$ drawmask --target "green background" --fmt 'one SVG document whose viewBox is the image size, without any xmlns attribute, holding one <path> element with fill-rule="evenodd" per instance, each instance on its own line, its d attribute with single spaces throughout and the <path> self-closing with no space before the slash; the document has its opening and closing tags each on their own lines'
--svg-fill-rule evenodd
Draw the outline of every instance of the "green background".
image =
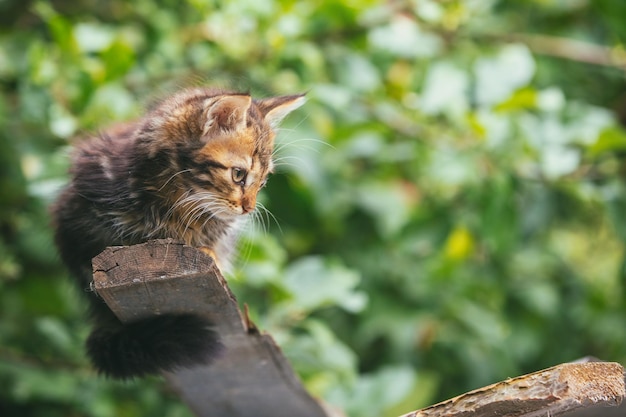
<svg viewBox="0 0 626 417">
<path fill-rule="evenodd" d="M 66 179 L 69 146 L 75 138 L 141 114 L 147 104 L 183 86 L 205 84 L 252 91 L 257 97 L 308 91 L 308 103 L 288 117 L 279 135 L 278 173 L 272 177 L 260 200 L 270 212 L 245 231 L 236 274 L 228 279 L 240 302 L 247 302 L 256 323 L 275 337 L 310 391 L 353 416 L 396 416 L 490 383 L 588 355 L 626 364 L 624 244 L 626 240 L 626 135 L 619 121 L 626 121 L 626 2 L 609 0 L 451 1 L 417 0 L 411 1 L 135 0 L 11 1 L 0 1 L 0 415 L 5 416 L 190 416 L 159 377 L 123 383 L 98 378 L 84 358 L 82 344 L 88 330 L 81 300 L 67 280 L 52 243 L 47 208 Z"/>
</svg>

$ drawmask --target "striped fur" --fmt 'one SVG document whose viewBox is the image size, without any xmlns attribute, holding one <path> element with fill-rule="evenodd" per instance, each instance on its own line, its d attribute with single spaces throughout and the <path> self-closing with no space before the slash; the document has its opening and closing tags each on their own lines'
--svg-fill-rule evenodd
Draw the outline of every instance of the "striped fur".
<svg viewBox="0 0 626 417">
<path fill-rule="evenodd" d="M 109 129 L 76 145 L 71 168 L 71 180 L 53 207 L 55 239 L 62 258 L 82 290 L 89 289 L 91 280 L 91 259 L 107 246 L 135 244 L 158 238 L 173 238 L 213 253 L 220 268 L 228 268 L 233 256 L 238 226 L 256 206 L 256 197 L 273 168 L 274 129 L 283 117 L 304 102 L 302 94 L 254 100 L 247 94 L 204 88 L 196 88 L 182 91 L 164 100 L 141 119 Z M 196 316 L 160 316 L 123 326 L 94 292 L 85 292 L 89 300 L 95 327 L 87 342 L 88 354 L 98 370 L 109 377 L 126 378 L 189 366 L 199 362 L 209 362 L 221 347 L 210 323 Z"/>
</svg>

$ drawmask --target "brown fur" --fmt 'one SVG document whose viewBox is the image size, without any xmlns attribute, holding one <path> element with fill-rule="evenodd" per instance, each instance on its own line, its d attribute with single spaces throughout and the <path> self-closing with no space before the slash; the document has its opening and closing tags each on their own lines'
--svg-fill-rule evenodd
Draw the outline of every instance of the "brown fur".
<svg viewBox="0 0 626 417">
<path fill-rule="evenodd" d="M 253 100 L 249 95 L 204 88 L 195 88 L 180 92 L 164 100 L 140 120 L 115 127 L 78 144 L 73 157 L 70 183 L 53 207 L 56 239 L 62 258 L 83 289 L 88 288 L 91 280 L 91 259 L 107 246 L 136 244 L 154 238 L 173 238 L 203 249 L 216 257 L 219 266 L 229 266 L 232 257 L 238 225 L 255 208 L 257 196 L 273 166 L 274 128 L 287 113 L 302 104 L 304 96 L 296 95 Z M 127 326 L 121 325 L 98 298 L 89 293 L 97 326 L 88 343 L 89 353 L 98 368 L 109 375 L 125 377 L 186 365 L 193 359 L 205 359 L 201 353 L 187 351 L 181 345 L 165 359 L 163 353 L 149 355 L 140 363 L 128 363 L 115 337 L 126 342 L 133 337 Z M 161 323 L 171 334 L 151 333 L 152 337 L 185 338 L 170 327 L 186 328 L 183 324 L 171 318 Z M 211 350 L 216 344 L 188 343 Z M 114 363 L 110 359 L 111 349 L 120 349 Z M 201 328 L 198 333 L 214 341 Z M 148 347 L 146 343 L 139 342 L 133 345 Z M 157 362 L 151 369 L 150 361 Z"/>
</svg>

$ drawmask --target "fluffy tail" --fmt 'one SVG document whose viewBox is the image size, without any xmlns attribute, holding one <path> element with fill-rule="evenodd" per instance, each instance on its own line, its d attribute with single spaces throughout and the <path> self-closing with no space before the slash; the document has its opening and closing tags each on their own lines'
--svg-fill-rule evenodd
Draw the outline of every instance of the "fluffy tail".
<svg viewBox="0 0 626 417">
<path fill-rule="evenodd" d="M 111 314 L 98 314 L 95 327 L 86 343 L 88 356 L 100 373 L 113 378 L 125 379 L 188 367 L 199 364 L 208 364 L 218 356 L 222 348 L 218 335 L 212 328 L 212 323 L 202 317 L 190 314 L 168 314 L 152 317 L 127 324 L 123 324 L 109 312 Z"/>
</svg>

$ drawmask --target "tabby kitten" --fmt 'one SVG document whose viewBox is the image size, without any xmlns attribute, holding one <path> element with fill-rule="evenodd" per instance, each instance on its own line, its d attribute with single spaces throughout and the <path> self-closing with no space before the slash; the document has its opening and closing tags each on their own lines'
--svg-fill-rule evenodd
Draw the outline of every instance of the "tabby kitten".
<svg viewBox="0 0 626 417">
<path fill-rule="evenodd" d="M 151 239 L 172 238 L 199 248 L 214 256 L 220 268 L 228 267 L 232 259 L 238 226 L 255 208 L 257 195 L 272 170 L 272 154 L 276 127 L 283 117 L 304 103 L 303 94 L 252 100 L 251 95 L 204 88 L 196 88 L 180 92 L 163 101 L 143 118 L 111 129 L 78 144 L 73 157 L 70 182 L 52 208 L 56 244 L 63 260 L 89 300 L 94 327 L 86 343 L 88 355 L 99 372 L 108 376 L 123 379 L 210 362 L 222 347 L 211 323 L 193 314 L 164 314 L 126 324 L 121 323 L 97 294 L 89 290 L 92 277 L 91 259 L 108 246 L 137 244 Z"/>
</svg>

